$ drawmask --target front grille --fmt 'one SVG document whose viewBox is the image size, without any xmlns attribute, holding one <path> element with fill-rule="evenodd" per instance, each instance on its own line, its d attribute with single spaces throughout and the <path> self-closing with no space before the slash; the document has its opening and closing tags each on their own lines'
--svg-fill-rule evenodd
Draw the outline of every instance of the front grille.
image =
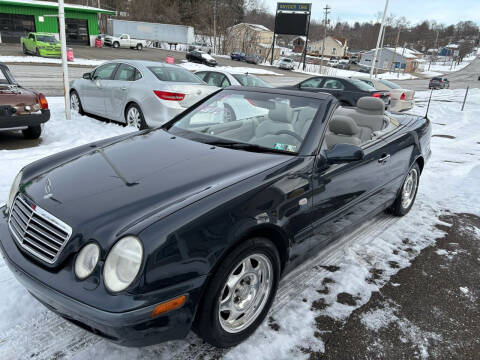
<svg viewBox="0 0 480 360">
<path fill-rule="evenodd" d="M 71 227 L 34 204 L 30 204 L 27 200 L 22 198 L 22 195 L 18 195 L 15 200 L 11 209 L 8 222 L 10 230 L 14 237 L 21 247 L 36 257 L 48 263 L 52 264 L 56 261 L 58 257 L 71 235 L 72 231 Z"/>
</svg>

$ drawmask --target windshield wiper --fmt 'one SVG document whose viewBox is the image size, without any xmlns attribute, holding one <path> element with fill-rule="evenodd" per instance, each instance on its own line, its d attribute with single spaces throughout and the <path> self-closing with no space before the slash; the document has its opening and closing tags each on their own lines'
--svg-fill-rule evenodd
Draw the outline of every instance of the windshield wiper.
<svg viewBox="0 0 480 360">
<path fill-rule="evenodd" d="M 283 153 L 285 153 L 285 151 L 278 150 L 265 147 L 259 145 L 239 142 L 223 141 L 214 141 L 210 142 L 204 142 L 210 145 L 229 148 L 234 149 L 249 151 L 256 152 Z"/>
</svg>

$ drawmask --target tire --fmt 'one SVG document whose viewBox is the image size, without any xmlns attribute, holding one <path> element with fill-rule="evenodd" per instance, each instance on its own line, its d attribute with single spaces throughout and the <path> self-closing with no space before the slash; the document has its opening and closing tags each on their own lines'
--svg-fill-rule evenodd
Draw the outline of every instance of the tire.
<svg viewBox="0 0 480 360">
<path fill-rule="evenodd" d="M 80 115 L 84 115 L 85 113 L 79 96 L 76 90 L 72 90 L 70 94 L 70 106 L 72 110 L 76 112 Z M 76 101 L 75 99 L 76 97 Z"/>
<path fill-rule="evenodd" d="M 415 201 L 418 190 L 419 181 L 420 175 L 420 169 L 417 163 L 413 163 L 415 164 L 410 168 L 394 203 L 391 208 L 392 212 L 395 216 L 404 216 L 409 212 Z M 406 191 L 406 187 L 411 187 L 408 184 L 410 178 L 411 180 L 411 174 L 415 174 L 415 178 L 412 181 L 412 187 L 410 191 Z M 407 193 L 409 201 L 406 201 Z"/>
<path fill-rule="evenodd" d="M 137 44 L 136 46 L 136 50 L 141 51 L 143 49 L 143 45 L 141 44 Z"/>
<path fill-rule="evenodd" d="M 41 136 L 42 130 L 42 129 L 41 125 L 37 125 L 33 126 L 29 126 L 27 129 L 23 130 L 22 131 L 23 136 L 27 139 L 37 139 Z"/>
<path fill-rule="evenodd" d="M 207 342 L 216 347 L 227 348 L 238 344 L 248 338 L 264 320 L 271 306 L 277 290 L 280 274 L 280 259 L 278 251 L 274 244 L 267 239 L 258 237 L 249 239 L 241 243 L 229 254 L 224 259 L 210 280 L 204 292 L 204 296 L 197 311 L 197 316 L 193 328 L 195 332 Z M 223 299 L 226 310 L 220 312 L 220 304 Z M 229 319 L 233 312 L 227 309 L 232 309 L 237 313 L 234 319 Z M 251 265 L 250 271 L 245 274 L 246 263 Z M 257 310 L 248 315 L 248 308 Z M 231 287 L 226 284 L 230 279 Z M 244 310 L 240 309 L 243 302 Z"/>
<path fill-rule="evenodd" d="M 113 48 L 119 48 L 120 46 L 119 42 L 114 42 L 113 44 Z"/>
<path fill-rule="evenodd" d="M 37 49 L 36 47 L 35 51 L 35 55 L 39 57 L 41 57 L 38 47 Z"/>
<path fill-rule="evenodd" d="M 25 44 L 22 44 L 22 46 L 23 54 L 27 54 L 28 52 L 26 48 Z"/>
<path fill-rule="evenodd" d="M 125 112 L 125 117 L 126 125 L 129 126 L 133 126 L 137 128 L 139 130 L 143 130 L 148 128 L 143 113 L 140 108 L 137 104 L 133 104 L 129 105 Z"/>
</svg>

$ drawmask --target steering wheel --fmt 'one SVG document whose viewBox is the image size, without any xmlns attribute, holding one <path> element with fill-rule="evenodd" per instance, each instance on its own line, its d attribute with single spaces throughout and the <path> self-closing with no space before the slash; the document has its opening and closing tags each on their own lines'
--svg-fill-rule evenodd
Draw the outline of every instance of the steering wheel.
<svg viewBox="0 0 480 360">
<path fill-rule="evenodd" d="M 281 130 L 277 132 L 273 135 L 283 135 L 281 134 L 289 135 L 295 138 L 301 143 L 303 142 L 304 138 L 301 137 L 301 136 L 294 132 L 289 130 Z"/>
</svg>

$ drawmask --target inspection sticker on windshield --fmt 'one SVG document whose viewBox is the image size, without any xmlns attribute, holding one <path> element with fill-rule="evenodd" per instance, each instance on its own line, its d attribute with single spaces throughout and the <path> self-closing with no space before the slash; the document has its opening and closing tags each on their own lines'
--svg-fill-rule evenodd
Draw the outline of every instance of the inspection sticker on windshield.
<svg viewBox="0 0 480 360">
<path fill-rule="evenodd" d="M 274 149 L 277 150 L 281 150 L 290 152 L 294 152 L 296 151 L 296 147 L 295 145 L 291 145 L 279 143 L 275 143 L 274 145 Z"/>
</svg>

